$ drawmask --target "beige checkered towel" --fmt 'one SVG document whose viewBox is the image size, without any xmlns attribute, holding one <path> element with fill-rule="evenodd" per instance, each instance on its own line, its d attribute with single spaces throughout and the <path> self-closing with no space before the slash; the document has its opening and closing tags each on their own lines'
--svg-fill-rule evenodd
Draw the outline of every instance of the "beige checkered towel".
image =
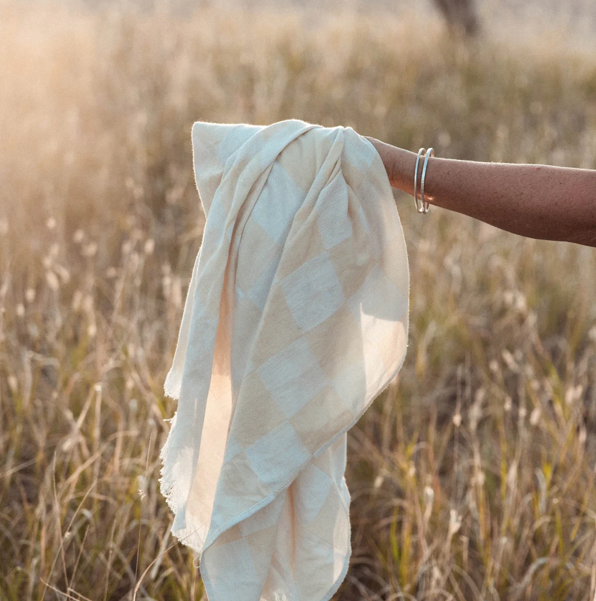
<svg viewBox="0 0 596 601">
<path fill-rule="evenodd" d="M 201 575 L 210 601 L 328 601 L 345 578 L 351 553 L 350 496 L 345 479 L 347 432 L 400 370 L 406 353 L 408 330 L 409 272 L 405 241 L 392 190 L 382 160 L 372 144 L 349 127 L 324 127 L 292 118 L 267 126 L 195 122 L 192 131 L 195 178 L 207 221 L 191 278 L 173 363 L 165 383 L 165 393 L 179 402 L 162 452 L 161 490 L 175 515 L 172 533 L 199 555 Z"/>
</svg>

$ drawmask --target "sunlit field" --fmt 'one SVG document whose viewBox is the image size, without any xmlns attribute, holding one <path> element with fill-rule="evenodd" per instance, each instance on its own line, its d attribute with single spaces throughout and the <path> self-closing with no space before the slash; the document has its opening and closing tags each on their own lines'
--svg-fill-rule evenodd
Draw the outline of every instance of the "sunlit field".
<svg viewBox="0 0 596 601">
<path fill-rule="evenodd" d="M 0 114 L 0 600 L 207 600 L 191 552 L 168 534 L 173 517 L 159 491 L 159 454 L 177 403 L 163 395 L 163 381 L 172 361 L 185 296 L 204 223 L 192 170 L 190 129 L 194 120 L 264 124 L 295 117 L 327 126 L 343 125 L 410 150 L 433 145 L 437 156 L 489 161 L 532 162 L 596 169 L 596 52 L 579 53 L 549 34 L 505 43 L 492 37 L 490 23 L 480 38 L 467 44 L 449 37 L 436 15 L 300 10 L 232 10 L 215 4 L 178 12 L 124 9 L 110 3 L 88 12 L 62 4 L 0 0 Z M 411 274 L 410 344 L 402 372 L 349 433 L 347 481 L 351 492 L 352 552 L 350 571 L 333 601 L 454 600 L 593 600 L 596 590 L 596 256 L 593 248 L 522 238 L 433 206 L 427 216 L 416 213 L 413 198 L 394 191 L 407 242 Z"/>
</svg>

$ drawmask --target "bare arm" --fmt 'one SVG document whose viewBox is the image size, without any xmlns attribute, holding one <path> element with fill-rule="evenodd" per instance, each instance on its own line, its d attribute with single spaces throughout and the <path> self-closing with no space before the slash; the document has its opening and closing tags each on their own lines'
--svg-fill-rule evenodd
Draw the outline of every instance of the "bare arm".
<svg viewBox="0 0 596 601">
<path fill-rule="evenodd" d="M 596 247 L 596 170 L 579 169 L 542 165 L 477 162 L 434 157 L 429 159 L 425 181 L 425 201 L 441 207 L 473 217 L 507 231 L 531 238 L 571 242 Z M 416 154 L 366 136 L 379 152 L 384 164 L 392 186 L 412 195 Z"/>
</svg>

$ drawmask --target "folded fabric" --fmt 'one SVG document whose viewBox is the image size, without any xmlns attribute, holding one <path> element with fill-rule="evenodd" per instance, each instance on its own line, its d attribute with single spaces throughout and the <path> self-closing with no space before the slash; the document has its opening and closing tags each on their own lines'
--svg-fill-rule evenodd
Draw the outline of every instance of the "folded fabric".
<svg viewBox="0 0 596 601">
<path fill-rule="evenodd" d="M 398 373 L 405 358 L 408 338 L 409 269 L 403 232 L 385 166 L 373 145 L 349 127 L 326 127 L 291 118 L 268 126 L 195 122 L 192 129 L 194 173 L 206 220 L 201 244 L 192 272 L 173 363 L 164 385 L 165 393 L 179 402 L 162 452 L 161 490 L 175 516 L 171 533 L 196 552 L 209 601 L 328 601 L 346 577 L 351 554 L 350 495 L 345 479 L 347 432 Z"/>
</svg>

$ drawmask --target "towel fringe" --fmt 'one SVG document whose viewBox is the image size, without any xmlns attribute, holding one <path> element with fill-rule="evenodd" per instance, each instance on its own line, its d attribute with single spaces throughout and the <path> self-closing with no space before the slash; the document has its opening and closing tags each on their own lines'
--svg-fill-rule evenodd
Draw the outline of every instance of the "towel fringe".
<svg viewBox="0 0 596 601">
<path fill-rule="evenodd" d="M 174 517 L 170 533 L 180 542 L 192 549 L 197 555 L 194 559 L 200 559 L 204 546 L 207 533 L 204 525 L 198 525 L 189 520 L 186 510 L 186 506 L 188 498 L 188 484 L 179 475 L 191 473 L 189 465 L 185 465 L 185 457 L 184 448 L 170 448 L 171 436 L 175 426 L 177 413 L 171 420 L 171 427 L 167 440 L 160 452 L 161 465 L 160 476 L 158 480 L 161 492 Z"/>
</svg>

